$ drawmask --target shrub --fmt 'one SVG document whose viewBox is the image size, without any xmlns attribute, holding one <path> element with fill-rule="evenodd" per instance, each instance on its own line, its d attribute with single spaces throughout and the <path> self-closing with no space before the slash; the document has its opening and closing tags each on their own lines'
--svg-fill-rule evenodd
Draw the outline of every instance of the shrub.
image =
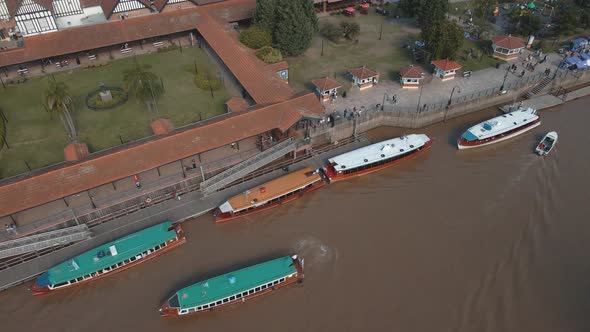
<svg viewBox="0 0 590 332">
<path fill-rule="evenodd" d="M 96 90 L 88 94 L 86 98 L 86 106 L 93 110 L 101 110 L 110 109 L 119 106 L 123 104 L 127 101 L 128 95 L 123 89 L 116 87 L 109 87 L 105 88 L 111 92 L 112 100 L 103 102 L 99 94 L 100 90 Z"/>
<path fill-rule="evenodd" d="M 240 41 L 245 45 L 250 48 L 254 49 L 258 49 L 263 47 L 272 45 L 272 36 L 270 31 L 266 29 L 257 26 L 253 26 L 248 29 L 241 32 L 240 37 Z"/>
<path fill-rule="evenodd" d="M 356 39 L 360 33 L 360 26 L 357 22 L 353 22 L 344 21 L 340 23 L 340 28 L 345 38 L 351 40 Z"/>
<path fill-rule="evenodd" d="M 331 41 L 336 42 L 341 38 L 343 37 L 343 30 L 338 26 L 330 22 L 328 22 L 323 25 L 322 26 L 320 30 L 320 34 L 326 38 Z"/>
<path fill-rule="evenodd" d="M 265 46 L 256 52 L 256 56 L 263 61 L 268 64 L 272 64 L 278 62 L 282 60 L 282 55 L 280 51 L 269 46 Z"/>
<path fill-rule="evenodd" d="M 194 76 L 194 82 L 200 89 L 207 90 L 211 89 L 212 90 L 217 90 L 219 89 L 221 85 L 219 80 L 213 75 L 212 75 L 207 72 L 201 70 L 198 74 Z"/>
</svg>

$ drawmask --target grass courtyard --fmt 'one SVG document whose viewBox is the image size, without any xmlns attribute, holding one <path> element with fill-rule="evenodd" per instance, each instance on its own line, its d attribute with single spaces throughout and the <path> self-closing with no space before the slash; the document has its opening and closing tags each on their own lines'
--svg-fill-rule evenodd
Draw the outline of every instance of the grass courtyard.
<svg viewBox="0 0 590 332">
<path fill-rule="evenodd" d="M 334 43 L 322 37 L 318 34 L 314 39 L 311 46 L 304 55 L 287 59 L 289 66 L 289 82 L 295 89 L 312 88 L 311 80 L 327 76 L 334 76 L 343 83 L 348 81 L 343 77 L 348 69 L 365 65 L 380 72 L 382 79 L 392 79 L 400 67 L 412 63 L 411 53 L 401 47 L 410 41 L 410 35 L 419 33 L 419 29 L 392 22 L 387 18 L 372 12 L 368 15 L 359 15 L 353 18 L 341 16 L 327 16 L 319 19 L 320 27 L 327 22 L 338 24 L 342 21 L 349 20 L 356 21 L 360 26 L 360 34 L 357 42 L 342 41 L 338 43 Z M 382 39 L 379 40 L 381 27 L 383 27 Z M 324 53 L 322 57 L 322 39 Z"/>
<path fill-rule="evenodd" d="M 68 143 L 67 135 L 57 115 L 52 120 L 41 104 L 43 95 L 49 76 L 33 78 L 24 83 L 9 86 L 5 89 L 0 88 L 0 107 L 8 118 L 7 131 L 7 140 L 11 149 L 4 148 L 0 153 L 0 179 L 28 171 L 25 161 L 33 169 L 63 161 L 63 149 Z M 110 110 L 94 111 L 87 108 L 84 101 L 86 95 L 98 87 L 100 81 L 107 86 L 122 86 L 123 71 L 131 66 L 132 58 L 113 61 L 103 67 L 74 70 L 55 74 L 56 81 L 65 81 L 68 85 L 76 107 L 73 116 L 79 136 L 77 140 L 88 144 L 90 151 L 94 152 L 121 144 L 121 139 L 126 142 L 152 135 L 150 126 L 153 116 L 131 96 L 124 105 Z M 183 48 L 183 53 L 178 50 L 138 56 L 139 63 L 152 65 L 151 70 L 162 78 L 166 92 L 157 100 L 160 117 L 170 118 L 176 127 L 192 123 L 199 120 L 200 116 L 204 119 L 223 113 L 225 103 L 230 97 L 228 92 L 222 88 L 214 92 L 214 99 L 209 91 L 200 90 L 193 82 L 193 75 L 185 69 L 193 66 L 195 58 L 199 69 L 216 68 L 206 54 L 199 48 Z M 213 75 L 216 69 L 210 69 Z"/>
</svg>

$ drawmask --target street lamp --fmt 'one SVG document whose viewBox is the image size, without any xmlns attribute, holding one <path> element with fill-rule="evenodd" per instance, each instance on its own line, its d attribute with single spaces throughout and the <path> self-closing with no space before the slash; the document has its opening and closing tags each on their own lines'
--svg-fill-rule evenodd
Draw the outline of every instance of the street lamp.
<svg viewBox="0 0 590 332">
<path fill-rule="evenodd" d="M 447 105 L 446 108 L 443 120 L 443 122 L 446 122 L 447 115 L 452 102 L 452 98 L 455 91 L 457 88 L 457 93 L 461 93 L 461 91 L 460 87 L 456 85 L 457 86 L 454 86 L 450 95 L 450 97 Z"/>
<path fill-rule="evenodd" d="M 510 66 L 508 66 L 505 74 L 503 80 L 502 84 L 500 88 L 500 92 L 502 92 L 504 90 L 504 86 L 508 75 L 510 70 Z"/>
</svg>

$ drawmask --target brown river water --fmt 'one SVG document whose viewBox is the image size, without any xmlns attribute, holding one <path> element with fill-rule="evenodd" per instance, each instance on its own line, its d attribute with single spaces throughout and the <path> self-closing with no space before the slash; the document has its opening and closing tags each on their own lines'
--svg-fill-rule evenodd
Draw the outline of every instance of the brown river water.
<svg viewBox="0 0 590 332">
<path fill-rule="evenodd" d="M 186 223 L 187 244 L 150 262 L 95 283 L 41 297 L 33 297 L 25 284 L 0 293 L 0 324 L 2 331 L 347 331 L 461 332 L 544 331 L 590 331 L 590 325 L 590 157 L 588 97 L 541 113 L 543 124 L 527 134 L 507 142 L 472 150 L 458 151 L 454 144 L 457 137 L 469 126 L 499 113 L 494 108 L 420 130 L 436 139 L 432 149 L 416 158 L 371 175 L 331 185 L 283 207 L 223 225 L 215 225 L 210 214 Z M 177 289 L 202 279 L 272 258 L 297 252 L 305 258 L 305 282 L 229 308 L 204 315 L 179 319 L 161 319 L 157 310 L 161 302 Z M 555 129 L 560 135 L 556 148 L 544 159 L 533 154 L 533 149 L 544 133 Z M 381 128 L 369 133 L 372 140 L 386 139 L 404 133 L 399 129 Z"/>
</svg>

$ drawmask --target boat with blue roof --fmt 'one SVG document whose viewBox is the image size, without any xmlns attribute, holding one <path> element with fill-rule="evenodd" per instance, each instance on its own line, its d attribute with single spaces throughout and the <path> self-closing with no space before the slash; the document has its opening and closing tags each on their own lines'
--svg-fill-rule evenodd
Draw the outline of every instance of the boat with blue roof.
<svg viewBox="0 0 590 332">
<path fill-rule="evenodd" d="M 33 295 L 41 295 L 93 281 L 109 276 L 147 261 L 173 249 L 186 242 L 184 234 L 180 224 L 173 224 L 170 220 L 150 227 L 94 248 L 53 267 L 38 277 L 32 288 Z"/>
<path fill-rule="evenodd" d="M 295 283 L 302 282 L 304 277 L 303 270 L 303 260 L 296 255 L 279 258 L 204 280 L 179 290 L 163 303 L 159 311 L 162 317 L 194 315 L 209 312 L 235 304 L 244 302 L 253 298 L 266 294 Z"/>
<path fill-rule="evenodd" d="M 431 147 L 432 143 L 432 139 L 423 134 L 411 134 L 383 141 L 342 154 L 329 159 L 327 164 L 323 169 L 324 172 L 332 182 L 344 180 L 354 177 L 371 173 L 380 170 L 417 155 Z"/>
<path fill-rule="evenodd" d="M 510 139 L 533 129 L 541 124 L 541 120 L 535 109 L 520 107 L 516 110 L 482 122 L 470 128 L 462 134 L 457 143 L 458 149 L 468 149 L 488 145 Z"/>
</svg>

